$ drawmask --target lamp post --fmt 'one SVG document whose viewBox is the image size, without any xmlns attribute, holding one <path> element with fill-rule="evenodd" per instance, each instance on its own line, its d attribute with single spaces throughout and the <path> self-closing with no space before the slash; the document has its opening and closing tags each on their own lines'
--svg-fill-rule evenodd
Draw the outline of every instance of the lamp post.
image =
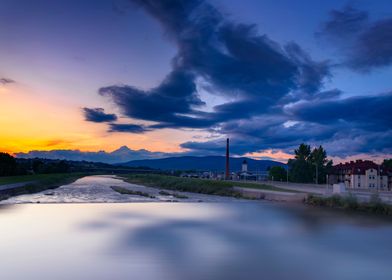
<svg viewBox="0 0 392 280">
<path fill-rule="evenodd" d="M 377 192 L 379 192 L 380 181 L 381 177 L 380 170 L 380 165 L 378 165 L 378 172 L 377 176 L 378 174 L 377 179 Z"/>
<path fill-rule="evenodd" d="M 286 176 L 287 186 L 289 183 L 289 171 L 287 167 L 286 172 Z"/>
</svg>

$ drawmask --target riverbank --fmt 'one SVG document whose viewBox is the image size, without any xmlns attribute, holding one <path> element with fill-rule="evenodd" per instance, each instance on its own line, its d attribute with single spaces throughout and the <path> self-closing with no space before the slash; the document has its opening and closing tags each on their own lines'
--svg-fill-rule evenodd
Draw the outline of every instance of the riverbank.
<svg viewBox="0 0 392 280">
<path fill-rule="evenodd" d="M 41 192 L 50 189 L 54 189 L 63 185 L 70 184 L 78 179 L 88 175 L 90 175 L 86 173 L 63 173 L 59 174 L 46 174 L 30 175 L 22 176 L 4 177 L 0 178 L 0 187 L 3 186 L 3 189 L 0 190 L 0 201 L 7 199 L 13 196 L 21 195 L 26 194 L 31 194 Z"/>
<path fill-rule="evenodd" d="M 308 196 L 304 201 L 305 204 L 313 206 L 339 209 L 351 211 L 356 211 L 369 213 L 383 215 L 392 216 L 392 206 L 388 204 L 382 202 L 378 195 L 376 194 L 372 196 L 369 202 L 359 202 L 355 195 L 351 194 L 346 195 L 348 196 L 331 195 L 333 196 L 326 197 L 311 195 Z"/>
<path fill-rule="evenodd" d="M 151 174 L 131 174 L 127 175 L 122 175 L 121 178 L 129 183 L 138 184 L 151 187 L 176 191 L 188 192 L 215 195 L 235 197 L 239 198 L 243 197 L 242 193 L 234 188 L 237 187 L 252 189 L 268 190 L 278 192 L 288 192 L 286 190 L 268 185 L 262 184 L 231 181 L 222 181 L 201 179 L 189 178 L 184 178 L 172 176 Z"/>
</svg>

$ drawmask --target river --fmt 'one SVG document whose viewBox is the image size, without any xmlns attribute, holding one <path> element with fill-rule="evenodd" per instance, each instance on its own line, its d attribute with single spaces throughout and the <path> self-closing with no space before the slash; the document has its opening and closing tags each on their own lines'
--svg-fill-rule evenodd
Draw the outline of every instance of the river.
<svg viewBox="0 0 392 280">
<path fill-rule="evenodd" d="M 103 279 L 107 280 L 124 279 L 196 280 L 203 279 L 225 280 L 238 279 L 367 279 L 392 280 L 392 221 L 372 216 L 263 201 L 248 201 L 223 198 L 190 197 L 179 202 L 167 202 L 167 196 L 150 200 L 111 192 L 110 184 L 123 184 L 116 178 L 95 176 L 82 179 L 70 185 L 53 190 L 51 195 L 39 194 L 21 196 L 4 202 L 0 207 L 0 279 L 12 280 L 27 279 Z"/>
</svg>

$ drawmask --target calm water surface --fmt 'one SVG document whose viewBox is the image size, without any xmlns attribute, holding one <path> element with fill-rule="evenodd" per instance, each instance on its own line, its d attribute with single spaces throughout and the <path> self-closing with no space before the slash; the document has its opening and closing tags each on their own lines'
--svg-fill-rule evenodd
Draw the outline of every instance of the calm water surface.
<svg viewBox="0 0 392 280">
<path fill-rule="evenodd" d="M 298 206 L 291 206 L 263 201 L 251 202 L 224 202 L 198 203 L 143 202 L 137 203 L 76 203 L 3 205 L 0 209 L 0 279 L 12 280 L 17 279 L 136 279 L 183 280 L 214 279 L 218 280 L 243 279 L 385 279 L 392 280 L 392 225 L 390 221 L 367 216 L 355 215 Z"/>
</svg>

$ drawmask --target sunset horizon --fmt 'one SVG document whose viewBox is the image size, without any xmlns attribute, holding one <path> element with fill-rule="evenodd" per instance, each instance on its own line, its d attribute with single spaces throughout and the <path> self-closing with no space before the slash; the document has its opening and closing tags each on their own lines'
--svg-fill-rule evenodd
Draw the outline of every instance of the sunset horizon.
<svg viewBox="0 0 392 280">
<path fill-rule="evenodd" d="M 136 150 L 144 149 L 152 152 L 183 155 L 220 155 L 226 136 L 233 140 L 232 155 L 272 159 L 283 161 L 293 157 L 295 148 L 301 143 L 325 147 L 329 156 L 337 162 L 363 158 L 379 161 L 392 157 L 392 135 L 390 113 L 392 95 L 388 78 L 391 74 L 392 55 L 388 49 L 390 21 L 385 10 L 386 2 L 346 4 L 334 1 L 320 5 L 306 1 L 297 6 L 286 3 L 292 12 L 284 23 L 269 15 L 267 11 L 279 12 L 279 3 L 262 3 L 250 0 L 239 9 L 239 2 L 203 1 L 190 1 L 171 10 L 163 4 L 152 5 L 149 1 L 98 1 L 92 6 L 77 1 L 61 2 L 43 2 L 39 5 L 32 5 L 29 1 L 4 1 L 0 22 L 2 26 L 3 42 L 0 47 L 0 150 L 15 155 L 32 151 L 77 150 L 84 152 L 113 151 L 123 146 Z M 305 18 L 302 8 L 305 3 L 315 14 Z M 20 2 L 25 3 L 28 13 L 18 9 Z M 374 39 L 371 50 L 367 40 Z M 359 109 L 367 104 L 370 109 Z M 81 12 L 88 9 L 88 16 Z"/>
<path fill-rule="evenodd" d="M 392 0 L 4 0 L 0 1 L 0 280 L 122 280 L 126 279 L 149 280 L 332 280 L 392 280 Z"/>
</svg>

